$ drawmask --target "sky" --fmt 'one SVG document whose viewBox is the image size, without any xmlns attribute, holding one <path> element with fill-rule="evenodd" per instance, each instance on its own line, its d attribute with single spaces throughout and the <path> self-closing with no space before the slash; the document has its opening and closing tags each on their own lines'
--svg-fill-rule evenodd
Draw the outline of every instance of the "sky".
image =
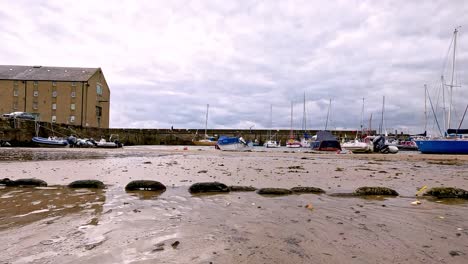
<svg viewBox="0 0 468 264">
<path fill-rule="evenodd" d="M 209 104 L 208 128 L 290 128 L 291 107 L 293 103 L 293 128 L 300 129 L 303 125 L 304 93 L 307 129 L 324 129 L 328 114 L 328 129 L 356 129 L 360 127 L 362 103 L 364 97 L 364 127 L 368 127 L 372 115 L 371 128 L 379 127 L 385 95 L 385 126 L 388 130 L 421 133 L 425 126 L 425 107 L 424 84 L 427 84 L 437 119 L 442 123 L 442 103 L 441 74 L 447 84 L 451 83 L 451 54 L 449 49 L 455 28 L 460 26 L 458 35 L 453 94 L 452 127 L 458 126 L 468 101 L 468 2 L 463 0 L 441 1 L 320 1 L 306 0 L 302 1 L 246 0 L 242 1 L 206 0 L 195 1 L 173 0 L 108 1 L 32 0 L 0 1 L 0 63 L 8 65 L 33 65 L 73 67 L 101 67 L 111 90 L 110 127 L 122 128 L 205 128 L 206 105 Z M 437 131 L 429 103 L 427 103 L 428 131 Z M 274 111 L 270 121 L 270 105 Z"/>
</svg>

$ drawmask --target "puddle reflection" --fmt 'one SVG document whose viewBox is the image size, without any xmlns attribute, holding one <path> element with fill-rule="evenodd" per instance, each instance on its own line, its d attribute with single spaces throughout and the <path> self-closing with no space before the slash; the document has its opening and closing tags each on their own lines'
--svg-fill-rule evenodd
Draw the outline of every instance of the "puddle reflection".
<svg viewBox="0 0 468 264">
<path fill-rule="evenodd" d="M 47 187 L 29 188 L 9 187 L 0 189 L 0 230 L 18 226 L 26 225 L 33 222 L 48 218 L 55 218 L 64 216 L 68 214 L 76 213 L 80 213 L 100 214 L 103 209 L 103 205 L 106 199 L 104 190 L 71 189 L 64 187 Z"/>
</svg>

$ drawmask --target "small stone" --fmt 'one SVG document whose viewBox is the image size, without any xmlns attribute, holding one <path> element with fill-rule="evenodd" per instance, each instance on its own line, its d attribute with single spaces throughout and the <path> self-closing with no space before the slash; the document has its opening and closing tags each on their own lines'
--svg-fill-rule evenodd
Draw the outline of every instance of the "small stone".
<svg viewBox="0 0 468 264">
<path fill-rule="evenodd" d="M 189 191 L 191 193 L 199 193 L 218 192 L 229 192 L 230 190 L 225 184 L 218 182 L 202 182 L 200 183 L 196 183 L 190 186 Z"/>
<path fill-rule="evenodd" d="M 93 188 L 100 189 L 105 188 L 105 187 L 104 183 L 98 180 L 76 180 L 78 181 L 74 181 L 67 186 L 70 188 Z"/>
<path fill-rule="evenodd" d="M 157 181 L 151 180 L 134 180 L 136 181 L 132 181 L 126 185 L 125 190 L 130 191 L 140 190 L 153 191 L 162 191 L 166 190 L 166 186 L 161 183 Z"/>
<path fill-rule="evenodd" d="M 460 256 L 461 255 L 459 251 L 455 251 L 453 250 L 448 253 L 453 257 L 454 256 Z"/>
<path fill-rule="evenodd" d="M 250 186 L 229 186 L 229 190 L 233 192 L 248 192 L 255 191 L 258 190 L 254 187 Z"/>
<path fill-rule="evenodd" d="M 300 186 L 302 187 L 295 187 L 291 188 L 291 191 L 295 193 L 324 193 L 326 192 L 322 189 L 317 187 L 304 187 Z"/>
<path fill-rule="evenodd" d="M 287 195 L 292 193 L 292 191 L 288 189 L 282 188 L 262 188 L 257 191 L 258 194 L 267 195 Z"/>
<path fill-rule="evenodd" d="M 177 248 L 180 243 L 179 241 L 176 241 L 171 244 L 171 245 L 174 249 Z"/>
<path fill-rule="evenodd" d="M 354 191 L 354 194 L 359 195 L 383 195 L 396 196 L 400 195 L 394 190 L 386 187 L 360 187 Z"/>
</svg>

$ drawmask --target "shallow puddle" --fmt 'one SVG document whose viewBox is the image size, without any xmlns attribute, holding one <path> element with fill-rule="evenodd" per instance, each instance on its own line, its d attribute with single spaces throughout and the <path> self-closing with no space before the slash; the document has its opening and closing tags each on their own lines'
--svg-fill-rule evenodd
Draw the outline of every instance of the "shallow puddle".
<svg viewBox="0 0 468 264">
<path fill-rule="evenodd" d="M 91 212 L 96 215 L 102 211 L 102 206 L 105 201 L 105 196 L 104 191 L 100 190 L 72 189 L 64 187 L 45 187 L 27 188 L 7 187 L 0 190 L 0 231 L 4 229 L 20 226 L 44 219 L 64 216 L 70 214 L 75 214 L 84 211 Z"/>
</svg>

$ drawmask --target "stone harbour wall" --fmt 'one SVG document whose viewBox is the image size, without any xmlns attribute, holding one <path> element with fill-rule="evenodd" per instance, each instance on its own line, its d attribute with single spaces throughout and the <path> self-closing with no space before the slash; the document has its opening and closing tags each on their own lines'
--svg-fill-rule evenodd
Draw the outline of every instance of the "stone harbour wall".
<svg viewBox="0 0 468 264">
<path fill-rule="evenodd" d="M 97 128 L 74 126 L 71 125 L 53 124 L 45 122 L 38 122 L 39 127 L 38 132 L 38 136 L 45 137 L 54 136 L 63 137 L 67 137 L 73 134 L 78 137 L 99 139 L 102 137 L 108 140 L 111 135 L 113 139 L 117 138 L 126 145 L 193 145 L 192 140 L 202 138 L 204 134 L 204 129 L 188 129 L 184 128 L 162 129 Z M 32 137 L 36 136 L 36 125 L 34 121 L 26 120 L 0 119 L 0 139 L 8 141 L 14 146 L 30 146 Z M 217 137 L 222 135 L 229 136 L 236 136 L 241 135 L 247 140 L 257 140 L 261 145 L 269 139 L 269 131 L 262 129 L 208 129 L 208 135 Z M 290 134 L 290 130 L 271 130 L 272 138 L 280 142 L 284 145 Z M 331 132 L 339 138 L 354 138 L 357 131 L 347 130 L 340 130 Z M 295 131 L 296 138 L 302 136 L 302 132 Z M 309 130 L 308 133 L 313 136 L 317 130 Z"/>
</svg>

